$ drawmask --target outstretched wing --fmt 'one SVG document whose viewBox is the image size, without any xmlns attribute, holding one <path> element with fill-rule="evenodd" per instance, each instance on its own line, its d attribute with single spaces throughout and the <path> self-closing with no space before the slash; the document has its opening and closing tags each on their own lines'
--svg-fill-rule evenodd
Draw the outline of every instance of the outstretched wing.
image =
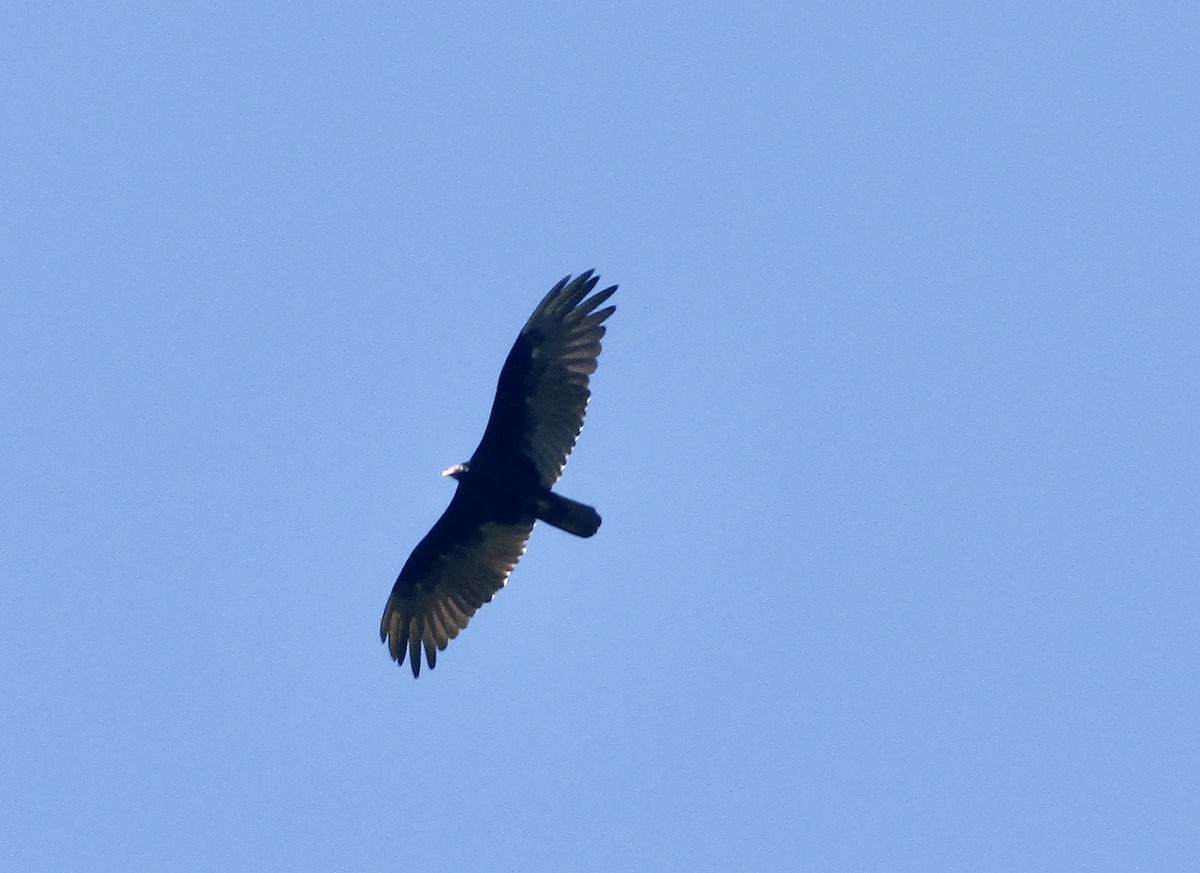
<svg viewBox="0 0 1200 873">
<path fill-rule="evenodd" d="M 420 674 L 422 646 L 429 668 L 435 668 L 437 653 L 466 626 L 477 609 L 505 585 L 508 577 L 525 550 L 534 520 L 502 523 L 486 519 L 472 502 L 462 498 L 461 485 L 450 505 L 409 557 L 396 581 L 382 617 L 380 636 L 399 665 L 408 655 L 414 678 Z"/>
<path fill-rule="evenodd" d="M 500 374 L 497 391 L 484 436 L 470 462 L 472 467 L 509 464 L 515 452 L 532 460 L 542 485 L 548 488 L 556 482 L 581 430 L 590 393 L 589 378 L 596 370 L 605 329 L 603 323 L 615 310 L 615 305 L 598 309 L 617 289 L 615 285 L 587 297 L 599 280 L 590 270 L 573 279 L 569 275 L 555 285 L 536 308 L 513 345 Z"/>
</svg>

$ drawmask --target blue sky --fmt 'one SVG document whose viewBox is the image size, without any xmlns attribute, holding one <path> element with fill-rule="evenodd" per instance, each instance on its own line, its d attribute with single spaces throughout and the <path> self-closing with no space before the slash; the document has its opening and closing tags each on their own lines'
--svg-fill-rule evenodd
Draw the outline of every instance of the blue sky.
<svg viewBox="0 0 1200 873">
<path fill-rule="evenodd" d="M 0 640 L 0 867 L 29 871 L 224 870 L 1194 870 L 1200 850 L 1197 410 L 1200 406 L 1200 17 L 1189 5 L 897 4 L 346 4 L 300 5 L 15 8 L 1 12 L 4 52 L 0 481 L 0 586 L 7 628 Z M 437 473 L 474 450 L 506 351 L 533 306 L 558 277 L 592 267 L 620 286 L 586 427 L 560 489 L 600 508 L 605 526 L 587 542 L 539 525 L 511 582 L 419 681 L 390 662 L 376 632 L 395 573 L 454 491 Z"/>
</svg>

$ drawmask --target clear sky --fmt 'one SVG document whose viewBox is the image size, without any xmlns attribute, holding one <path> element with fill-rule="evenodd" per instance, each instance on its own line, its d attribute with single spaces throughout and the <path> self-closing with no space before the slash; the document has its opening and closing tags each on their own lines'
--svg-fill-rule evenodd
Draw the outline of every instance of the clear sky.
<svg viewBox="0 0 1200 873">
<path fill-rule="evenodd" d="M 2 17 L 0 392 L 0 598 L 0 869 L 25 871 L 636 870 L 736 871 L 1195 870 L 1200 862 L 1200 499 L 1200 15 L 1193 4 L 707 4 L 307 3 L 7 6 Z M 469 456 L 481 434 L 501 362 L 528 313 L 557 278 L 593 267 L 619 285 L 585 431 L 560 487 L 605 517 L 590 541 L 539 526 L 510 583 L 419 681 L 390 661 L 376 634 L 384 602 L 402 562 L 454 493 L 438 471 Z"/>
</svg>

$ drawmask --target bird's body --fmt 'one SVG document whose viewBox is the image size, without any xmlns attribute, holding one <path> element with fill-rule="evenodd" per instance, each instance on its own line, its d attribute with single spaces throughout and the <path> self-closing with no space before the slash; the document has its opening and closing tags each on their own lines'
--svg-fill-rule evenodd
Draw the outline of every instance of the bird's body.
<svg viewBox="0 0 1200 873">
<path fill-rule="evenodd" d="M 615 285 L 588 297 L 598 280 L 590 270 L 571 281 L 568 276 L 553 287 L 523 327 L 502 368 L 491 413 L 483 437 L 470 460 L 444 471 L 459 482 L 449 506 L 408 558 L 397 579 L 383 615 L 380 633 L 394 659 L 401 665 L 408 656 L 414 676 L 419 675 L 422 647 L 429 667 L 435 667 L 437 654 L 465 627 L 478 608 L 502 587 L 522 554 L 535 522 L 541 520 L 581 537 L 591 537 L 601 525 L 595 509 L 551 492 L 581 429 L 589 395 L 589 378 L 596 369 L 604 323 L 616 307 L 598 308 L 616 289 Z"/>
</svg>

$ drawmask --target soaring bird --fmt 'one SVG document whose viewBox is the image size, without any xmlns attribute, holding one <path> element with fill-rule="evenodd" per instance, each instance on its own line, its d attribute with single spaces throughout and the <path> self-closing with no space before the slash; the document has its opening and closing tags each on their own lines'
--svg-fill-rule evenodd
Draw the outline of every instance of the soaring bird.
<svg viewBox="0 0 1200 873">
<path fill-rule="evenodd" d="M 605 322 L 616 306 L 600 308 L 617 289 L 615 285 L 591 295 L 599 279 L 589 270 L 575 278 L 565 277 L 548 292 L 522 328 L 500 372 L 496 394 L 483 436 L 471 458 L 442 472 L 458 481 L 451 503 L 404 563 L 383 612 L 380 634 L 394 660 L 402 665 L 407 655 L 414 677 L 420 674 L 422 647 L 430 669 L 436 666 L 437 654 L 465 628 L 477 610 L 502 588 L 522 555 L 535 522 L 540 520 L 582 538 L 597 532 L 602 520 L 594 508 L 551 491 L 582 428 L 590 393 L 589 378 L 597 369 Z"/>
</svg>

